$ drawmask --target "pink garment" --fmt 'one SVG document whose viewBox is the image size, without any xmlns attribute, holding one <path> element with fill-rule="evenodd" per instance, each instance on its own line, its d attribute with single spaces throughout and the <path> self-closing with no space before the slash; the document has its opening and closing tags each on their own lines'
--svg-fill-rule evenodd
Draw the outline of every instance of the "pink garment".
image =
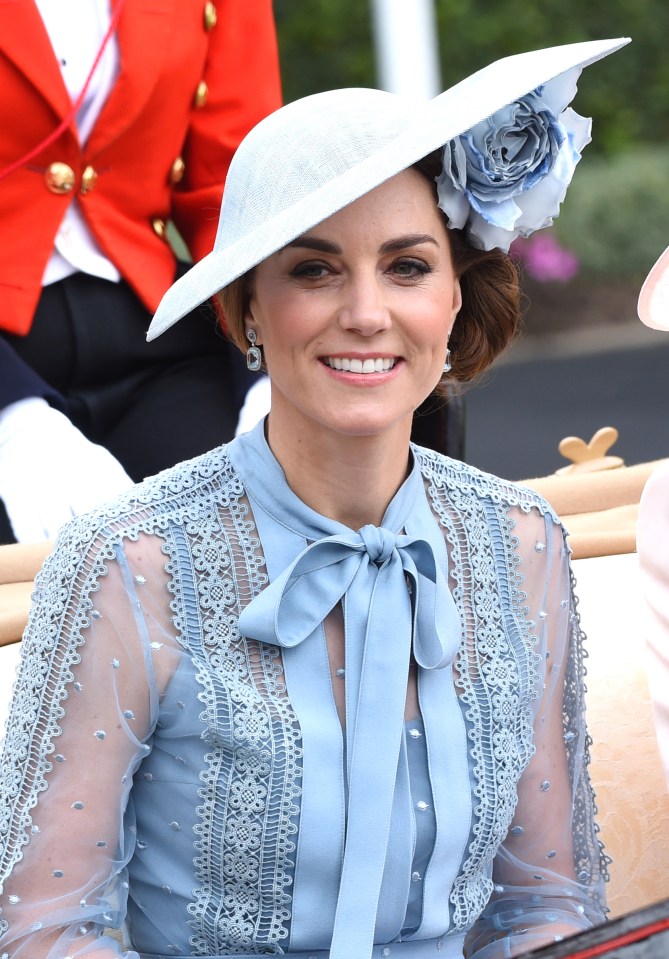
<svg viewBox="0 0 669 959">
<path fill-rule="evenodd" d="M 652 696 L 657 736 L 668 785 L 669 781 L 669 459 L 654 471 L 646 484 L 640 501 L 637 534 L 637 547 L 643 590 L 647 606 L 647 623 L 646 636 L 649 661 L 649 687 Z"/>
</svg>

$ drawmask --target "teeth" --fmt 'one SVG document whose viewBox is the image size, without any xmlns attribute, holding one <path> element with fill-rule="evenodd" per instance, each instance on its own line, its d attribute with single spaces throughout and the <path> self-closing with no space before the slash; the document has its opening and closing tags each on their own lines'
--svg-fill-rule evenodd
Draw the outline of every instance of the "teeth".
<svg viewBox="0 0 669 959">
<path fill-rule="evenodd" d="M 335 357 L 328 357 L 326 361 L 330 367 L 339 370 L 348 371 L 360 374 L 364 374 L 382 372 L 392 369 L 395 364 L 395 358 L 368 358 L 363 361 L 357 358 Z"/>
</svg>

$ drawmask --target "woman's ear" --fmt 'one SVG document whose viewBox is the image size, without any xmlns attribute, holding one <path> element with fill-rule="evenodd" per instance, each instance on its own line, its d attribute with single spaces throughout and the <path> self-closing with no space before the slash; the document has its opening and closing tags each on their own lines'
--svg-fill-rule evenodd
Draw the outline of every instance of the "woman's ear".
<svg viewBox="0 0 669 959">
<path fill-rule="evenodd" d="M 259 327 L 256 321 L 253 311 L 253 294 L 250 295 L 244 316 L 244 325 L 245 331 L 253 330 L 255 334 L 255 341 L 258 345 L 262 345 L 262 338 Z"/>
<path fill-rule="evenodd" d="M 459 277 L 454 277 L 453 299 L 451 317 L 451 323 L 454 323 L 458 314 L 462 307 L 462 292 Z"/>
<path fill-rule="evenodd" d="M 243 301 L 242 299 L 244 327 L 245 332 L 252 328 L 256 335 L 256 342 L 260 345 L 262 342 L 261 330 L 254 314 L 255 304 L 255 268 L 247 273 L 243 279 Z"/>
</svg>

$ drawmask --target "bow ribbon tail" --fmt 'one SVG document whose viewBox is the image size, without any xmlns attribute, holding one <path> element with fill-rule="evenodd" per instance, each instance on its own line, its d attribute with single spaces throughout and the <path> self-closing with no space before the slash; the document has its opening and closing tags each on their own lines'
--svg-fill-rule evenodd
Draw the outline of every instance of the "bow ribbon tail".
<svg viewBox="0 0 669 959">
<path fill-rule="evenodd" d="M 330 954 L 331 959 L 349 959 L 353 955 L 362 959 L 371 955 L 377 921 L 378 906 L 386 859 L 403 727 L 412 629 L 411 604 L 399 555 L 395 554 L 381 569 L 368 571 L 374 582 L 365 607 L 347 611 L 347 631 L 365 638 L 357 704 L 347 702 L 347 728 L 350 732 L 348 819 L 341 881 Z M 348 593 L 348 605 L 355 601 L 358 584 L 369 594 L 369 586 L 363 586 L 362 568 Z M 387 600 L 389 595 L 404 597 L 390 612 Z M 358 628 L 348 629 L 349 619 L 356 619 Z M 366 630 L 362 624 L 367 616 Z"/>
<path fill-rule="evenodd" d="M 417 664 L 426 669 L 441 669 L 452 663 L 461 642 L 461 622 L 455 601 L 448 587 L 445 577 L 437 566 L 431 553 L 429 564 L 414 549 L 415 543 L 405 551 L 404 564 L 405 573 L 411 582 L 414 596 L 413 651 Z"/>
</svg>

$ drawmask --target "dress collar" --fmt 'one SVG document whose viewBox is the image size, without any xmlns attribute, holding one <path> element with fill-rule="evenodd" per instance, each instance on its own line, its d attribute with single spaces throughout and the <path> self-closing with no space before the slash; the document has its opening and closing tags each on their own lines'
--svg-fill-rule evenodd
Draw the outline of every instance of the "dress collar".
<svg viewBox="0 0 669 959">
<path fill-rule="evenodd" d="M 264 510 L 278 522 L 310 541 L 316 540 L 328 535 L 338 535 L 350 533 L 350 528 L 319 513 L 304 503 L 289 487 L 283 470 L 270 448 L 265 435 L 262 419 L 251 431 L 238 437 L 227 447 L 234 466 L 243 477 L 245 488 L 251 499 L 261 503 Z M 417 498 L 424 495 L 421 471 L 416 457 L 412 455 L 412 468 L 390 503 L 382 520 L 381 527 L 396 533 L 400 532 L 411 513 Z"/>
</svg>

